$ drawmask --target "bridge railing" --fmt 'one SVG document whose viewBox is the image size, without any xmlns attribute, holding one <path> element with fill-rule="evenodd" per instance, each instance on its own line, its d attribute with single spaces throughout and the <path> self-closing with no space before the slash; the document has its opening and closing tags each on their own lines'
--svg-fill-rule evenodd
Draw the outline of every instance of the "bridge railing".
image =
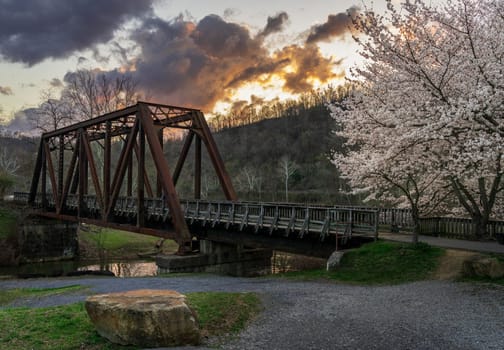
<svg viewBox="0 0 504 350">
<path fill-rule="evenodd" d="M 196 200 L 187 200 L 182 202 L 186 219 L 190 220 L 190 224 L 197 221 L 205 225 L 209 224 L 213 226 L 224 223 L 228 229 L 230 225 L 237 225 L 240 231 L 246 228 L 253 228 L 255 232 L 267 229 L 271 235 L 273 231 L 283 231 L 286 237 L 295 231 L 301 239 L 306 233 L 318 233 L 322 241 L 330 234 L 344 235 L 349 237 L 353 234 L 377 235 L 378 226 L 378 210 L 374 209 L 358 210 L 344 208 L 306 206 L 295 204 L 282 204 L 247 202 L 239 202 Z"/>
<path fill-rule="evenodd" d="M 226 229 L 253 230 L 256 234 L 259 230 L 271 233 L 280 231 L 286 236 L 294 234 L 301 238 L 307 234 L 318 234 L 323 241 L 328 235 L 336 235 L 349 238 L 353 235 L 370 235 L 377 236 L 378 228 L 378 210 L 373 208 L 359 209 L 328 206 L 310 206 L 299 204 L 286 204 L 200 200 L 182 200 L 181 204 L 186 221 L 192 225 L 196 223 L 205 226 L 215 227 L 217 225 L 223 225 Z M 165 222 L 171 219 L 168 207 L 162 198 L 149 198 L 144 200 L 144 206 L 148 220 L 160 221 Z M 136 197 L 119 197 L 115 205 L 113 214 L 119 217 L 135 218 L 137 214 L 137 208 Z M 84 197 L 85 205 L 89 213 L 93 215 L 100 214 L 96 196 L 88 195 Z M 66 201 L 65 209 L 76 212 L 78 208 L 78 195 L 69 195 Z M 47 210 L 54 210 L 55 204 L 51 195 L 47 193 L 45 206 Z M 28 202 L 28 194 L 16 192 L 15 201 Z M 35 199 L 35 206 L 42 207 L 42 195 L 38 194 Z"/>
<path fill-rule="evenodd" d="M 441 236 L 445 237 L 461 239 L 476 239 L 474 234 L 475 230 L 474 224 L 472 220 L 468 218 L 440 217 L 433 217 L 429 218 L 420 218 L 420 225 L 419 229 L 421 234 Z M 491 238 L 495 239 L 500 234 L 504 234 L 504 221 L 490 220 L 486 226 L 486 231 L 489 236 L 485 238 Z"/>
</svg>

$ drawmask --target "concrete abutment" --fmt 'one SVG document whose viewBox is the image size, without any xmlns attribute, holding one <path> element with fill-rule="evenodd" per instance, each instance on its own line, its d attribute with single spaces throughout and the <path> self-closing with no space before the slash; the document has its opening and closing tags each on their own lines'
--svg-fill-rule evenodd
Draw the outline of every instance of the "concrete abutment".
<svg viewBox="0 0 504 350">
<path fill-rule="evenodd" d="M 78 223 L 41 217 L 36 215 L 28 215 L 18 227 L 18 241 L 20 253 L 20 263 L 54 261 L 61 260 L 72 259 L 78 256 Z"/>
<path fill-rule="evenodd" d="M 156 263 L 160 273 L 206 272 L 236 276 L 259 276 L 271 273 L 271 259 L 273 251 L 269 249 L 250 249 L 242 246 L 207 240 L 200 240 L 200 252 L 196 254 L 180 256 L 176 255 L 161 255 L 156 258 Z"/>
</svg>

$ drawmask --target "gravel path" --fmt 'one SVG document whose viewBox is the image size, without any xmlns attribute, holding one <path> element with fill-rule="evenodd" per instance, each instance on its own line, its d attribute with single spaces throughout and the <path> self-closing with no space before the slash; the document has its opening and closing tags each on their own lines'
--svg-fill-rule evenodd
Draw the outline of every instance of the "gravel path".
<svg viewBox="0 0 504 350">
<path fill-rule="evenodd" d="M 185 293 L 197 291 L 254 291 L 261 295 L 265 309 L 240 335 L 223 345 L 223 349 L 430 349 L 504 349 L 504 287 L 436 281 L 419 282 L 394 286 L 355 286 L 322 282 L 298 282 L 266 278 L 252 279 L 202 275 L 198 276 L 163 278 L 156 277 L 140 278 L 73 278 L 0 281 L 0 288 L 50 288 L 76 284 L 88 286 L 93 294 L 146 288 L 157 289 L 172 289 Z M 19 301 L 12 305 L 36 307 L 59 305 L 85 300 L 86 292 Z"/>
</svg>

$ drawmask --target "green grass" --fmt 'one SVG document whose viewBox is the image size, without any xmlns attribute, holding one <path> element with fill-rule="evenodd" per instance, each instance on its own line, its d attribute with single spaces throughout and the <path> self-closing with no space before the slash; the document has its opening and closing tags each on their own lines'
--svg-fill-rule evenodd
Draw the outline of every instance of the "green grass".
<svg viewBox="0 0 504 350">
<path fill-rule="evenodd" d="M 257 295 L 253 293 L 236 293 L 214 292 L 202 292 L 198 293 L 191 293 L 187 295 L 187 302 L 197 313 L 203 335 L 221 335 L 229 333 L 236 333 L 243 329 L 247 321 L 257 314 L 260 308 L 260 301 Z"/>
<path fill-rule="evenodd" d="M 398 243 L 378 241 L 378 242 L 367 244 L 357 249 L 347 252 L 342 259 L 340 268 L 336 271 L 330 272 L 321 269 L 317 270 L 306 271 L 287 273 L 279 276 L 300 279 L 319 279 L 321 278 L 360 284 L 396 284 L 426 279 L 437 267 L 440 256 L 444 253 L 443 249 L 435 247 L 422 243 L 416 245 L 404 243 Z"/>
<path fill-rule="evenodd" d="M 63 287 L 55 288 L 24 288 L 5 290 L 0 291 L 0 306 L 6 305 L 19 298 L 38 297 L 42 297 L 61 294 L 73 292 L 89 288 L 84 286 L 76 285 L 72 285 Z"/>
<path fill-rule="evenodd" d="M 107 228 L 103 228 L 97 233 L 87 233 L 83 235 L 83 238 L 98 245 L 107 250 L 115 250 L 141 246 L 146 246 L 152 248 L 159 239 L 160 238 L 144 235 L 142 235 L 130 232 L 117 230 Z"/>
<path fill-rule="evenodd" d="M 113 346 L 98 335 L 86 314 L 83 303 L 47 308 L 16 308 L 0 310 L 0 348 L 5 350 L 24 349 L 56 350 L 85 349 L 124 349 L 124 347 Z"/>
<path fill-rule="evenodd" d="M 100 251 L 106 252 L 108 258 L 124 258 L 129 259 L 134 258 L 138 258 L 137 253 L 154 252 L 156 244 L 161 238 L 136 233 L 105 228 L 99 228 L 91 225 L 89 231 L 80 230 L 79 239 L 82 246 L 86 248 L 87 254 L 92 254 L 86 258 L 97 258 L 92 255 L 98 255 Z M 163 251 L 176 251 L 178 247 L 174 241 L 166 240 L 163 245 Z"/>
<path fill-rule="evenodd" d="M 83 302 L 77 304 L 46 308 L 14 308 L 0 309 L 0 349 L 5 350 L 17 349 L 60 350 L 81 349 L 88 350 L 111 349 L 137 349 L 133 347 L 125 347 L 112 344 L 97 334 L 86 313 Z M 249 293 L 188 293 L 187 302 L 197 313 L 203 335 L 213 336 L 236 332 L 242 329 L 248 320 L 258 312 L 260 303 L 259 299 L 255 294 Z"/>
</svg>

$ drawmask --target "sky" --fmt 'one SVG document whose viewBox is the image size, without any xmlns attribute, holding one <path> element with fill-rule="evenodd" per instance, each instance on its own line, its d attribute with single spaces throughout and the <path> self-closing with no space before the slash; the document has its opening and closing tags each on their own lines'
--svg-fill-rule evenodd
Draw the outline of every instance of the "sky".
<svg viewBox="0 0 504 350">
<path fill-rule="evenodd" d="M 266 1 L 194 0 L 0 0 L 0 118 L 6 123 L 16 124 L 15 118 L 24 110 L 41 104 L 41 93 L 50 89 L 56 95 L 74 71 L 81 69 L 99 70 L 111 75 L 129 73 L 139 82 L 139 88 L 154 102 L 198 108 L 206 112 L 227 112 L 239 101 L 256 102 L 292 98 L 304 92 L 331 84 L 341 84 L 350 67 L 359 63 L 358 49 L 351 36 L 351 28 L 348 14 L 356 15 L 365 4 L 381 11 L 385 6 L 385 1 L 379 0 L 372 4 L 366 4 L 361 1 L 293 0 Z"/>
</svg>

